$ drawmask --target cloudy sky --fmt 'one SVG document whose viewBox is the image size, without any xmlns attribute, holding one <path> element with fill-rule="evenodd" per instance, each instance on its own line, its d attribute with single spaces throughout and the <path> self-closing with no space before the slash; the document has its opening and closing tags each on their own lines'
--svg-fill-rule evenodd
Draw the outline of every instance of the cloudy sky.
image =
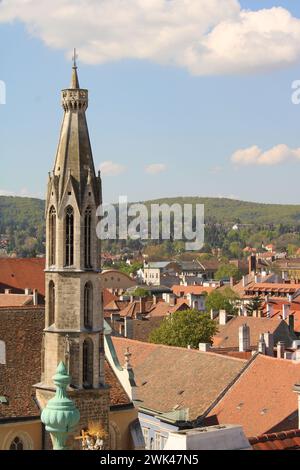
<svg viewBox="0 0 300 470">
<path fill-rule="evenodd" d="M 0 104 L 0 194 L 44 196 L 47 173 L 52 169 L 62 115 L 60 104 L 60 90 L 69 85 L 72 48 L 78 47 L 80 84 L 90 90 L 88 117 L 96 167 L 102 170 L 105 201 L 114 201 L 121 195 L 127 195 L 130 201 L 169 196 L 186 196 L 191 195 L 229 197 L 255 201 L 300 203 L 300 104 L 293 104 L 300 101 L 300 22 L 300 3 L 293 0 L 53 0 L 1 0 L 0 6 L 0 101 L 3 100 L 3 82 L 6 87 L 6 104 Z"/>
</svg>

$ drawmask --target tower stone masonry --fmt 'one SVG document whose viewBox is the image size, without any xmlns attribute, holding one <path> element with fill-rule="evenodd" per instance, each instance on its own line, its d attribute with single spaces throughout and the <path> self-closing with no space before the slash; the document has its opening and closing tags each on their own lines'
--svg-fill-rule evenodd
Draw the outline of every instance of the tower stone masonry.
<svg viewBox="0 0 300 470">
<path fill-rule="evenodd" d="M 85 112 L 88 106 L 88 90 L 80 88 L 76 63 L 74 59 L 70 88 L 62 90 L 62 105 L 64 114 L 53 172 L 49 174 L 45 211 L 46 223 L 46 266 L 45 273 L 46 291 L 45 324 L 42 351 L 42 373 L 41 382 L 35 385 L 38 402 L 42 409 L 54 394 L 53 378 L 58 364 L 62 361 L 66 364 L 72 379 L 69 395 L 75 402 L 81 415 L 79 428 L 87 428 L 91 422 L 100 424 L 108 434 L 109 390 L 104 380 L 103 312 L 100 279 L 100 242 L 96 235 L 97 216 L 96 211 L 102 200 L 102 194 L 100 173 L 96 175 Z"/>
</svg>

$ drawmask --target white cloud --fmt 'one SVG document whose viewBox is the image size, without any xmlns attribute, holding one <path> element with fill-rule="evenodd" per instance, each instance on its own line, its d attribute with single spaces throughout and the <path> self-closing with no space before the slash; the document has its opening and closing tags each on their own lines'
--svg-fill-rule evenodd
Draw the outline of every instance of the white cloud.
<svg viewBox="0 0 300 470">
<path fill-rule="evenodd" d="M 242 10 L 238 0 L 61 0 L 3 0 L 0 4 L 0 22 L 22 21 L 32 34 L 42 39 L 47 46 L 68 51 L 68 56 L 74 45 L 78 47 L 80 60 L 86 63 L 94 64 L 127 58 L 152 60 L 158 63 L 185 67 L 192 73 L 197 75 L 252 72 L 257 70 L 283 66 L 294 63 L 300 58 L 300 20 L 292 16 L 289 11 L 281 7 L 260 10 L 256 11 Z"/>
<path fill-rule="evenodd" d="M 167 168 L 165 164 L 159 163 L 155 164 L 152 164 L 148 165 L 145 169 L 146 173 L 148 173 L 154 175 L 164 172 Z"/>
<path fill-rule="evenodd" d="M 4 189 L 0 189 L 0 196 L 14 196 L 17 194 L 12 191 Z"/>
<path fill-rule="evenodd" d="M 124 166 L 117 163 L 113 163 L 112 161 L 105 161 L 101 163 L 99 168 L 102 174 L 106 176 L 116 176 L 124 172 L 126 168 Z"/>
<path fill-rule="evenodd" d="M 289 148 L 286 144 L 279 144 L 268 150 L 264 151 L 255 145 L 244 149 L 240 149 L 233 153 L 231 157 L 231 162 L 236 165 L 276 165 L 287 161 L 298 160 L 300 161 L 300 148 L 294 149 Z"/>
</svg>

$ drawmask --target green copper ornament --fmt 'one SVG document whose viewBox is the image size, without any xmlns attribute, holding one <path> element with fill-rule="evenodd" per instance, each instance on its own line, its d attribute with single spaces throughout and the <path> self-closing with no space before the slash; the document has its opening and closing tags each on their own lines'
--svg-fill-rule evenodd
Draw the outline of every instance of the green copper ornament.
<svg viewBox="0 0 300 470">
<path fill-rule="evenodd" d="M 56 373 L 53 378 L 56 389 L 56 393 L 54 397 L 49 400 L 41 415 L 41 420 L 45 425 L 46 431 L 50 432 L 53 444 L 53 450 L 67 450 L 66 441 L 70 433 L 74 432 L 80 418 L 80 414 L 73 401 L 67 397 L 66 390 L 71 381 L 71 377 L 67 372 L 66 368 L 63 362 L 60 362 L 57 368 Z"/>
</svg>

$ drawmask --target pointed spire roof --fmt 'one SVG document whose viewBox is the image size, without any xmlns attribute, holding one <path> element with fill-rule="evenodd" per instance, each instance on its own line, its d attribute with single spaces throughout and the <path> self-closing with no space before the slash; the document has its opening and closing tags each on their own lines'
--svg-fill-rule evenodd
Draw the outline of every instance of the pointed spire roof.
<svg viewBox="0 0 300 470">
<path fill-rule="evenodd" d="M 87 183 L 94 187 L 94 193 L 97 199 L 100 199 L 100 194 L 97 188 L 96 177 L 88 129 L 85 112 L 88 106 L 88 90 L 80 88 L 77 72 L 76 55 L 76 50 L 74 50 L 72 73 L 72 79 L 70 88 L 62 90 L 62 104 L 64 111 L 64 116 L 59 140 L 54 168 L 54 175 L 58 180 L 58 200 L 61 201 L 71 182 L 77 199 L 80 205 L 82 200 Z"/>
</svg>

